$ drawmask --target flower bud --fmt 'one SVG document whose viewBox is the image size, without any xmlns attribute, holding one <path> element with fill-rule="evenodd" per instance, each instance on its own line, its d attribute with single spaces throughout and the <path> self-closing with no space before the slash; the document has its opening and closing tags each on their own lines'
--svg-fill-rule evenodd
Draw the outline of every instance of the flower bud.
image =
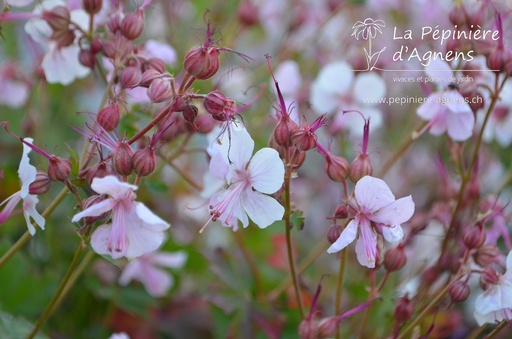
<svg viewBox="0 0 512 339">
<path fill-rule="evenodd" d="M 36 175 L 35 181 L 30 184 L 29 187 L 29 194 L 34 195 L 40 195 L 45 193 L 50 189 L 51 185 L 51 180 L 47 174 L 43 172 L 39 171 L 38 171 Z"/>
<path fill-rule="evenodd" d="M 95 66 L 96 60 L 95 54 L 92 53 L 91 50 L 85 49 L 80 49 L 79 55 L 78 58 L 80 63 L 84 66 L 92 69 Z"/>
<path fill-rule="evenodd" d="M 111 131 L 115 129 L 118 125 L 120 121 L 120 115 L 119 106 L 115 103 L 111 103 L 99 111 L 96 117 L 96 120 L 99 125 L 107 131 Z"/>
<path fill-rule="evenodd" d="M 485 233 L 480 225 L 476 225 L 478 226 L 472 226 L 468 227 L 464 230 L 462 238 L 464 243 L 468 249 L 471 249 L 480 247 L 484 242 L 486 237 Z"/>
<path fill-rule="evenodd" d="M 369 158 L 367 154 L 361 153 L 352 163 L 350 167 L 350 179 L 353 183 L 357 183 L 359 180 L 365 176 L 371 176 L 373 173 L 373 169 L 371 164 L 371 160 Z"/>
<path fill-rule="evenodd" d="M 162 74 L 156 70 L 154 69 L 149 69 L 142 73 L 142 75 L 140 81 L 138 85 L 141 87 L 149 88 L 149 87 L 153 81 L 154 80 L 158 78 L 162 78 Z"/>
<path fill-rule="evenodd" d="M 112 158 L 112 162 L 113 168 L 115 172 L 122 176 L 128 176 L 132 172 L 133 168 L 133 151 L 128 143 L 123 141 L 118 144 L 116 149 L 113 154 Z"/>
<path fill-rule="evenodd" d="M 220 65 L 218 59 L 220 54 L 220 50 L 214 47 L 208 49 L 204 47 L 194 47 L 186 54 L 184 61 L 184 67 L 187 72 L 193 76 L 198 79 L 203 80 L 207 79 L 213 76 L 218 70 Z"/>
<path fill-rule="evenodd" d="M 108 175 L 112 172 L 110 167 L 103 161 L 100 162 L 92 166 L 87 170 L 86 177 L 85 177 L 88 184 L 91 185 L 94 178 L 102 178 Z"/>
<path fill-rule="evenodd" d="M 187 105 L 183 110 L 182 112 L 184 120 L 189 123 L 189 124 L 194 125 L 195 120 L 198 115 L 198 108 L 194 105 Z"/>
<path fill-rule="evenodd" d="M 64 6 L 57 6 L 49 10 L 43 12 L 42 17 L 54 31 L 65 31 L 69 29 L 70 19 L 70 13 L 68 9 Z"/>
<path fill-rule="evenodd" d="M 139 37 L 142 33 L 144 28 L 144 11 L 140 9 L 135 12 L 127 15 L 122 19 L 120 26 L 120 31 L 126 38 L 130 40 L 134 40 Z"/>
<path fill-rule="evenodd" d="M 54 155 L 49 156 L 48 177 L 54 181 L 59 181 L 63 182 L 68 180 L 70 176 L 72 167 L 71 162 L 65 159 L 58 157 Z"/>
<path fill-rule="evenodd" d="M 340 321 L 338 317 L 334 316 L 332 316 L 320 320 L 318 324 L 318 338 L 331 338 L 335 336 L 339 328 Z"/>
<path fill-rule="evenodd" d="M 149 58 L 149 59 L 145 61 L 142 65 L 142 71 L 144 72 L 151 69 L 158 71 L 158 72 L 163 73 L 166 71 L 166 67 L 165 63 L 162 59 L 158 58 Z"/>
<path fill-rule="evenodd" d="M 340 236 L 342 232 L 343 231 L 341 226 L 339 225 L 333 225 L 329 227 L 327 234 L 327 239 L 331 244 L 335 242 Z"/>
<path fill-rule="evenodd" d="M 482 273 L 481 272 L 479 283 L 480 286 L 484 291 L 488 289 L 490 284 L 491 285 L 496 285 L 499 283 L 501 276 L 494 268 L 490 267 L 486 267 Z"/>
<path fill-rule="evenodd" d="M 83 210 L 87 209 L 88 208 L 105 200 L 107 196 L 103 194 L 101 195 L 93 195 L 86 199 L 83 204 Z M 84 221 L 86 225 L 90 225 L 98 221 L 102 220 L 106 220 L 110 215 L 111 211 L 108 211 L 98 216 L 92 216 L 86 217 L 85 216 Z"/>
<path fill-rule="evenodd" d="M 136 151 L 133 156 L 133 165 L 135 173 L 140 176 L 147 176 L 152 173 L 155 169 L 157 160 L 154 150 L 151 148 L 145 148 Z"/>
<path fill-rule="evenodd" d="M 150 85 L 147 91 L 147 94 L 152 103 L 156 103 L 163 102 L 168 100 L 172 98 L 173 94 L 172 88 L 170 82 L 164 79 L 159 78 L 153 80 Z"/>
<path fill-rule="evenodd" d="M 116 49 L 115 44 L 111 41 L 107 41 L 102 44 L 102 52 L 105 56 L 109 58 L 114 59 L 116 54 Z"/>
<path fill-rule="evenodd" d="M 88 13 L 91 15 L 93 15 L 97 13 L 102 9 L 103 1 L 101 0 L 83 0 L 83 9 Z"/>
<path fill-rule="evenodd" d="M 66 47 L 69 46 L 74 43 L 75 38 L 76 36 L 73 30 L 60 30 L 58 31 L 54 31 L 50 39 L 56 42 L 58 48 Z"/>
<path fill-rule="evenodd" d="M 258 10 L 254 4 L 252 0 L 246 0 L 241 2 L 238 8 L 237 13 L 237 17 L 239 22 L 244 26 L 249 27 L 258 24 L 259 22 Z"/>
<path fill-rule="evenodd" d="M 303 319 L 299 325 L 298 331 L 299 337 L 301 339 L 317 339 L 318 337 L 318 325 L 315 320 L 314 322 L 312 319 L 306 318 L 307 319 Z"/>
<path fill-rule="evenodd" d="M 115 33 L 120 30 L 121 20 L 122 22 L 123 17 L 123 13 L 119 11 L 115 11 L 115 12 L 111 14 L 107 21 L 107 26 L 109 30 L 113 33 Z"/>
<path fill-rule="evenodd" d="M 406 296 L 402 296 L 397 302 L 395 306 L 394 314 L 396 319 L 399 324 L 403 323 L 407 321 L 411 318 L 412 315 L 414 310 L 412 301 Z"/>
<path fill-rule="evenodd" d="M 292 169 L 295 170 L 301 167 L 305 160 L 306 156 L 306 152 L 301 151 L 297 149 L 294 149 L 290 160 L 290 164 L 292 165 Z"/>
<path fill-rule="evenodd" d="M 456 303 L 463 302 L 468 299 L 468 298 L 470 294 L 471 290 L 467 283 L 462 281 L 457 281 L 451 285 L 449 289 L 449 293 L 452 301 L 452 303 Z"/>
<path fill-rule="evenodd" d="M 407 258 L 405 254 L 404 247 L 400 245 L 387 251 L 384 258 L 384 266 L 387 271 L 390 272 L 398 271 L 404 267 L 407 261 Z"/>
<path fill-rule="evenodd" d="M 458 25 L 456 26 L 460 27 L 464 26 L 467 22 L 467 17 L 465 8 L 462 6 L 455 6 L 451 11 L 449 14 L 449 19 L 453 25 Z"/>
<path fill-rule="evenodd" d="M 487 65 L 489 69 L 494 71 L 497 72 L 502 72 L 505 70 L 505 66 L 511 59 L 511 57 L 510 52 L 503 47 L 502 46 L 498 46 L 488 57 L 487 55 Z"/>
<path fill-rule="evenodd" d="M 291 136 L 298 128 L 297 124 L 287 116 L 283 115 L 280 119 L 273 133 L 274 138 L 277 144 L 283 147 L 289 147 L 292 145 Z"/>
<path fill-rule="evenodd" d="M 348 216 L 348 210 L 347 206 L 343 204 L 344 205 L 341 205 L 336 209 L 334 217 L 337 219 L 346 219 Z"/>
<path fill-rule="evenodd" d="M 330 179 L 336 182 L 341 182 L 345 181 L 348 176 L 350 170 L 350 166 L 348 162 L 345 158 L 337 156 L 331 154 L 330 156 L 326 157 L 326 161 L 325 165 L 324 170 Z"/>
<path fill-rule="evenodd" d="M 203 100 L 203 104 L 207 112 L 211 114 L 214 119 L 220 121 L 227 121 L 232 115 L 236 114 L 236 106 L 235 102 L 231 99 L 226 97 L 222 92 L 216 90 L 207 94 Z"/>
<path fill-rule="evenodd" d="M 119 79 L 119 81 L 123 89 L 124 88 L 133 88 L 137 86 L 141 80 L 142 76 L 142 75 L 141 71 L 139 67 L 130 66 L 125 68 L 120 72 Z"/>
<path fill-rule="evenodd" d="M 482 267 L 486 267 L 490 264 L 496 261 L 499 256 L 500 256 L 500 252 L 498 248 L 494 245 L 490 244 L 485 244 L 481 246 L 477 249 L 477 251 L 473 254 L 473 258 L 478 265 Z"/>
<path fill-rule="evenodd" d="M 309 126 L 301 126 L 292 133 L 290 137 L 292 144 L 298 149 L 302 151 L 307 151 L 316 147 L 317 145 L 317 138 L 316 134 L 310 131 Z"/>
</svg>

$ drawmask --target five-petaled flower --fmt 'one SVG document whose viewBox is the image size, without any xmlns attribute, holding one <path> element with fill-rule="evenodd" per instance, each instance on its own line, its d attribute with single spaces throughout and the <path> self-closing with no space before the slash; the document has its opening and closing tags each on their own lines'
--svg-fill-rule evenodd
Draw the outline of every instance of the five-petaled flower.
<svg viewBox="0 0 512 339">
<path fill-rule="evenodd" d="M 244 227 L 248 227 L 248 217 L 261 228 L 265 228 L 274 222 L 281 219 L 284 213 L 284 208 L 273 198 L 266 194 L 272 194 L 280 189 L 284 180 L 284 166 L 277 151 L 271 148 L 262 148 L 251 157 L 254 147 L 254 142 L 245 128 L 232 129 L 230 142 L 225 135 L 214 144 L 217 149 L 217 155 L 211 159 L 217 166 L 210 166 L 210 170 L 214 176 L 224 178 L 228 186 L 213 196 L 210 201 L 211 220 L 221 220 L 224 225 L 231 226 L 236 230 L 238 226 L 238 219 Z"/>
<path fill-rule="evenodd" d="M 400 225 L 409 220 L 412 216 L 414 212 L 414 203 L 410 195 L 396 200 L 390 189 L 383 180 L 369 176 L 365 176 L 356 183 L 354 191 L 354 197 L 350 200 L 350 205 L 354 212 L 354 219 L 350 221 L 339 237 L 327 250 L 328 253 L 334 253 L 340 251 L 355 240 L 359 229 L 359 236 L 356 245 L 356 250 L 357 258 L 360 264 L 371 268 L 375 268 L 375 262 L 379 260 L 379 255 L 377 247 L 377 233 L 381 233 L 386 241 L 391 242 L 395 242 L 400 241 L 403 237 L 403 231 Z"/>
<path fill-rule="evenodd" d="M 165 237 L 164 231 L 169 228 L 169 224 L 154 214 L 142 203 L 135 201 L 136 196 L 133 191 L 137 189 L 137 186 L 122 182 L 117 177 L 109 175 L 103 178 L 94 178 L 91 185 L 92 189 L 99 194 L 108 194 L 109 198 L 91 206 L 73 217 L 71 222 L 75 222 L 85 217 L 99 216 L 105 212 L 112 211 L 112 219 L 111 223 L 99 226 L 93 233 L 91 237 L 91 246 L 96 253 L 104 255 L 110 255 L 114 260 L 122 257 L 135 258 L 155 250 L 161 245 Z"/>
<path fill-rule="evenodd" d="M 469 105 L 462 96 L 457 89 L 450 88 L 450 82 L 453 77 L 453 73 L 449 65 L 442 60 L 436 59 L 429 64 L 425 69 L 426 74 L 437 83 L 440 90 L 430 94 L 426 100 L 417 108 L 417 114 L 423 119 L 429 121 L 423 130 L 429 129 L 431 134 L 438 136 L 446 132 L 455 141 L 464 141 L 471 137 L 475 121 L 475 117 Z"/>
<path fill-rule="evenodd" d="M 352 35 L 358 40 L 362 37 L 362 39 L 367 40 L 370 38 L 375 38 L 377 33 L 378 32 L 382 34 L 382 28 L 386 26 L 383 20 L 375 20 L 371 18 L 367 18 L 363 21 L 357 21 L 353 26 L 353 31 Z"/>
<path fill-rule="evenodd" d="M 37 232 L 30 220 L 30 216 L 40 228 L 44 230 L 45 223 L 45 219 L 36 211 L 35 206 L 38 202 L 38 198 L 34 195 L 30 194 L 29 187 L 36 179 L 37 170 L 34 166 L 30 164 L 28 154 L 32 151 L 30 147 L 23 143 L 23 152 L 18 171 L 19 177 L 22 183 L 21 190 L 13 194 L 0 204 L 0 206 L 6 204 L 5 208 L 0 214 L 0 224 L 4 223 L 10 216 L 15 207 L 21 199 L 23 202 L 23 212 L 27 225 L 29 231 L 32 236 Z M 33 144 L 33 139 L 29 138 L 25 138 L 24 141 Z"/>
<path fill-rule="evenodd" d="M 506 261 L 506 271 L 504 275 L 499 276 L 497 284 L 489 284 L 488 288 L 480 295 L 476 298 L 474 316 L 480 327 L 485 323 L 497 323 L 505 320 L 509 321 L 512 320 L 512 250 L 508 255 Z"/>
</svg>

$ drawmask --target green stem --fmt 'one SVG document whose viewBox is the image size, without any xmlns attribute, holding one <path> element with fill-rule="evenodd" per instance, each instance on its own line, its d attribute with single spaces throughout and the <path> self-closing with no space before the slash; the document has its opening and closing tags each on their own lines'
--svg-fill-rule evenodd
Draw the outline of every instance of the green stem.
<svg viewBox="0 0 512 339">
<path fill-rule="evenodd" d="M 32 339 L 38 333 L 40 329 L 47 319 L 51 314 L 58 302 L 63 297 L 66 286 L 71 277 L 73 272 L 78 264 L 84 249 L 83 245 L 80 241 L 80 243 L 71 262 L 65 275 L 58 287 L 56 292 L 45 309 L 43 313 L 39 318 L 34 327 L 30 333 L 27 337 L 27 339 Z"/>
<path fill-rule="evenodd" d="M 343 286 L 344 276 L 346 265 L 346 246 L 341 252 L 340 265 L 338 275 L 338 277 L 336 295 L 336 301 L 335 305 L 336 315 L 340 315 L 341 314 L 341 310 L 343 291 Z M 336 333 L 336 339 L 340 339 L 341 337 L 340 338 L 339 326 Z"/>
<path fill-rule="evenodd" d="M 26 231 L 9 249 L 0 259 L 0 268 L 31 238 L 30 232 Z M 44 219 L 51 214 L 65 197 L 68 191 L 67 186 L 61 190 L 61 191 L 48 207 L 41 214 Z M 32 223 L 33 226 L 36 227 L 36 223 Z"/>
<path fill-rule="evenodd" d="M 245 259 L 250 270 L 254 280 L 255 290 L 256 296 L 259 297 L 261 296 L 261 289 L 262 285 L 261 281 L 262 281 L 255 261 L 247 249 L 243 241 L 243 240 L 238 232 L 232 232 L 232 233 L 237 244 Z"/>
<path fill-rule="evenodd" d="M 486 339 L 490 339 L 494 337 L 506 327 L 509 322 L 504 320 L 491 332 L 486 336 Z"/>
<path fill-rule="evenodd" d="M 290 273 L 293 283 L 295 294 L 297 301 L 301 318 L 304 318 L 304 311 L 300 288 L 296 271 L 295 266 L 292 248 L 291 233 L 292 224 L 290 219 L 291 215 L 291 209 L 290 186 L 292 167 L 290 163 L 290 153 L 288 148 L 285 152 L 285 165 L 284 190 L 284 205 L 285 211 L 284 215 L 286 238 L 287 250 Z"/>
</svg>

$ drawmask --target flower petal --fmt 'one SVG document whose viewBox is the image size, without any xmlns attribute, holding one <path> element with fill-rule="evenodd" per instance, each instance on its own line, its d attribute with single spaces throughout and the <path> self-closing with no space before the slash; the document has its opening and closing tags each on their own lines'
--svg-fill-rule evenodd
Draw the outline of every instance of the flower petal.
<svg viewBox="0 0 512 339">
<path fill-rule="evenodd" d="M 36 211 L 35 207 L 38 202 L 38 198 L 36 196 L 28 194 L 24 199 L 23 204 L 23 212 L 27 225 L 29 232 L 33 237 L 36 231 L 29 218 L 32 217 L 37 225 L 43 230 L 45 225 L 45 219 Z"/>
<path fill-rule="evenodd" d="M 188 254 L 184 251 L 178 251 L 173 253 L 159 252 L 151 254 L 151 262 L 157 265 L 166 267 L 175 268 L 182 268 L 188 258 Z"/>
<path fill-rule="evenodd" d="M 273 198 L 251 190 L 247 190 L 242 193 L 241 200 L 241 205 L 252 221 L 261 228 L 265 228 L 278 220 L 281 220 L 284 214 L 284 208 Z"/>
<path fill-rule="evenodd" d="M 30 160 L 28 155 L 32 149 L 23 142 L 23 151 L 19 167 L 18 172 L 19 177 L 22 183 L 22 186 L 20 192 L 21 199 L 25 199 L 29 194 L 29 186 L 35 181 L 36 177 L 37 171 L 35 167 L 29 163 Z M 33 143 L 33 138 L 24 138 L 25 141 L 31 144 Z"/>
<path fill-rule="evenodd" d="M 372 72 L 359 74 L 355 79 L 354 84 L 353 94 L 356 101 L 364 104 L 368 98 L 381 98 L 385 96 L 386 90 L 386 85 L 382 77 L 377 74 Z"/>
<path fill-rule="evenodd" d="M 126 233 L 129 243 L 126 249 L 125 257 L 129 258 L 136 258 L 156 250 L 160 247 L 163 242 L 165 238 L 165 233 L 152 231 L 138 226 L 139 225 L 137 221 L 133 222 L 133 219 L 131 222 L 127 217 L 126 224 Z"/>
<path fill-rule="evenodd" d="M 71 221 L 76 222 L 82 218 L 87 217 L 98 216 L 113 209 L 115 205 L 115 201 L 111 198 L 108 198 L 98 203 L 92 205 L 86 209 L 74 215 Z"/>
<path fill-rule="evenodd" d="M 365 176 L 356 183 L 354 191 L 357 203 L 362 209 L 371 213 L 375 212 L 395 201 L 395 198 L 388 186 L 382 179 L 376 178 L 369 176 Z"/>
<path fill-rule="evenodd" d="M 355 240 L 357 234 L 358 224 L 355 220 L 353 220 L 349 222 L 349 223 L 346 227 L 342 232 L 340 236 L 327 250 L 328 253 L 333 253 L 337 252 L 341 250 L 347 246 Z"/>
<path fill-rule="evenodd" d="M 113 259 L 117 259 L 126 255 L 121 252 L 112 251 L 108 249 L 108 245 L 111 232 L 112 224 L 105 224 L 100 226 L 95 229 L 91 236 L 91 246 L 95 252 L 101 255 L 110 255 Z"/>
<path fill-rule="evenodd" d="M 468 139 L 472 136 L 475 120 L 473 113 L 471 111 L 458 114 L 452 113 L 447 115 L 446 126 L 448 135 L 455 141 L 464 141 Z"/>
<path fill-rule="evenodd" d="M 370 225 L 370 221 L 365 218 L 360 218 L 359 223 L 360 234 L 358 239 L 356 243 L 356 252 L 358 260 L 361 265 L 371 268 L 375 268 L 375 263 L 379 258 L 379 254 L 377 248 L 377 235 L 372 229 Z"/>
<path fill-rule="evenodd" d="M 440 102 L 442 93 L 433 93 L 418 107 L 416 112 L 419 117 L 425 120 L 430 120 L 435 117 L 442 108 Z"/>
<path fill-rule="evenodd" d="M 116 177 L 112 175 L 108 175 L 100 179 L 97 177 L 93 179 L 91 187 L 94 191 L 100 194 L 107 194 L 115 198 L 123 197 L 127 192 L 136 190 L 137 186 L 122 182 Z"/>
<path fill-rule="evenodd" d="M 134 202 L 135 206 L 135 212 L 137 216 L 141 222 L 141 226 L 149 230 L 154 231 L 163 231 L 169 228 L 170 224 L 163 220 L 146 207 L 143 203 L 138 202 Z"/>
<path fill-rule="evenodd" d="M 386 225 L 399 225 L 409 220 L 412 216 L 414 214 L 415 206 L 411 196 L 407 196 L 399 199 L 389 204 L 374 212 L 369 218 L 372 221 Z"/>
<path fill-rule="evenodd" d="M 249 163 L 248 170 L 252 187 L 258 191 L 268 194 L 274 193 L 280 189 L 284 181 L 284 165 L 277 151 L 271 148 L 262 148 L 255 154 Z"/>
<path fill-rule="evenodd" d="M 428 76 L 437 84 L 441 86 L 445 87 L 449 85 L 453 76 L 453 71 L 449 65 L 449 64 L 444 61 L 440 59 L 435 59 L 430 62 L 428 66 L 425 67 L 425 71 Z"/>
<path fill-rule="evenodd" d="M 390 226 L 383 225 L 381 226 L 382 234 L 385 240 L 391 243 L 395 243 L 403 239 L 404 235 L 403 229 L 400 225 L 396 225 Z"/>
</svg>

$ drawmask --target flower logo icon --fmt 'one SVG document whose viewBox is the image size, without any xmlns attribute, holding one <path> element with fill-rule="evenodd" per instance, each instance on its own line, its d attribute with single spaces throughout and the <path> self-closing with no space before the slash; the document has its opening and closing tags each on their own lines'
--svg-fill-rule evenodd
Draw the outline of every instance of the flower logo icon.
<svg viewBox="0 0 512 339">
<path fill-rule="evenodd" d="M 373 70 L 379 58 L 381 53 L 385 50 L 385 47 L 378 52 L 372 53 L 372 39 L 376 38 L 377 32 L 382 34 L 382 28 L 385 27 L 385 22 L 382 20 L 375 20 L 371 18 L 367 18 L 363 21 L 357 21 L 353 26 L 353 31 L 352 35 L 358 40 L 368 40 L 369 45 L 368 50 L 364 47 L 365 54 L 367 61 L 368 66 L 367 70 Z"/>
</svg>

